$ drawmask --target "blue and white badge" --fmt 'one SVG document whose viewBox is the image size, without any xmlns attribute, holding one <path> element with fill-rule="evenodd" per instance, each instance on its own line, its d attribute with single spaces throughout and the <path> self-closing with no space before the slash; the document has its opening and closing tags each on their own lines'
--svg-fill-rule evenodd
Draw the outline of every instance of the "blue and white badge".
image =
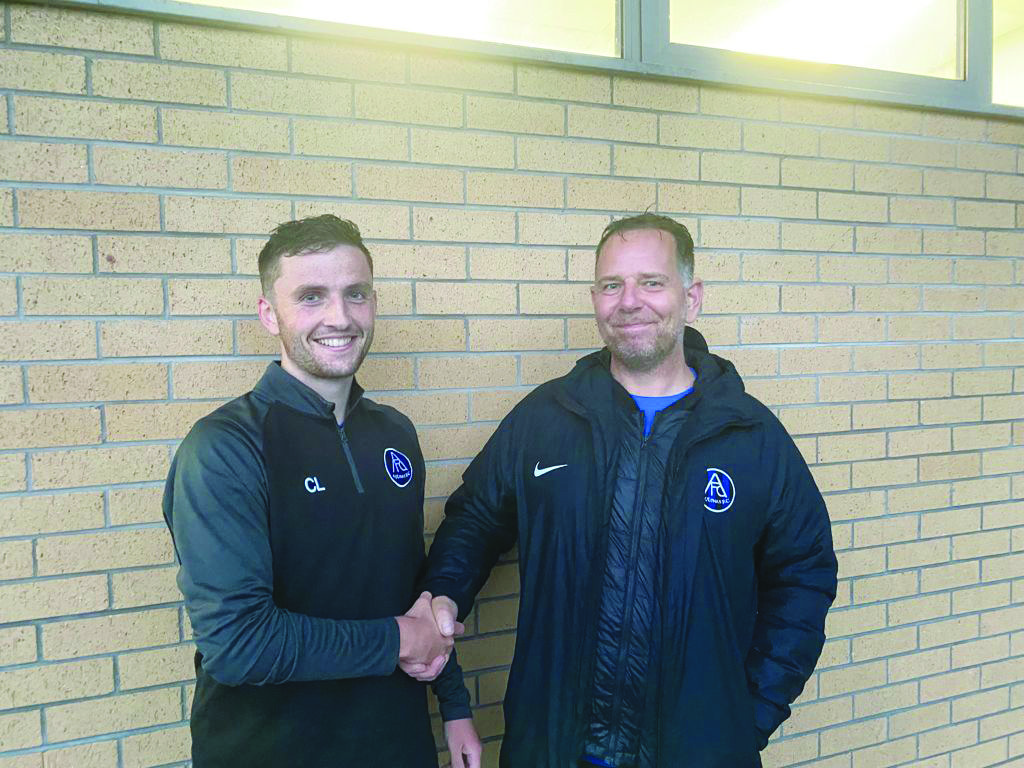
<svg viewBox="0 0 1024 768">
<path fill-rule="evenodd" d="M 704 492 L 704 507 L 708 510 L 715 513 L 723 513 L 731 507 L 735 499 L 735 488 L 732 478 L 723 470 L 716 468 L 707 468 L 707 482 Z"/>
<path fill-rule="evenodd" d="M 397 450 L 392 448 L 386 448 L 384 452 L 384 463 L 386 471 L 391 480 L 400 488 L 406 487 L 412 479 L 412 466 L 410 460 L 404 454 Z"/>
</svg>

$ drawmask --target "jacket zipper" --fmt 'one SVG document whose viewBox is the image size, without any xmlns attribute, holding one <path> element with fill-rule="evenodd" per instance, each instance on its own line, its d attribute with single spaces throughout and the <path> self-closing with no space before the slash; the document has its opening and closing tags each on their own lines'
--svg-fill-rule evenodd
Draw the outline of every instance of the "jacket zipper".
<svg viewBox="0 0 1024 768">
<path fill-rule="evenodd" d="M 634 613 L 633 606 L 637 574 L 636 558 L 639 547 L 641 511 L 646 494 L 647 449 L 649 434 L 643 436 L 638 453 L 637 492 L 634 503 L 630 547 L 630 569 L 624 599 L 626 613 L 623 618 L 623 625 L 616 670 L 615 698 L 610 726 L 613 742 L 610 746 L 614 756 L 619 751 L 619 721 L 621 717 L 622 695 L 625 673 L 625 661 L 628 654 Z M 645 416 L 642 412 L 639 416 L 642 430 Z M 651 434 L 654 426 L 652 422 Z"/>
<path fill-rule="evenodd" d="M 344 427 L 338 429 L 342 447 L 350 468 L 357 492 L 363 495 L 364 489 L 351 450 Z"/>
</svg>

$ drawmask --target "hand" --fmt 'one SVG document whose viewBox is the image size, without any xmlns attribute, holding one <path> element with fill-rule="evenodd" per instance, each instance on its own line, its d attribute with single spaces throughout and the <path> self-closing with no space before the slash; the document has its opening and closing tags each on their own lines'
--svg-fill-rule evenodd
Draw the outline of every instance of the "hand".
<svg viewBox="0 0 1024 768">
<path fill-rule="evenodd" d="M 433 598 L 431 602 L 431 607 L 436 624 L 441 634 L 447 637 L 452 637 L 457 634 L 462 634 L 462 631 L 456 631 L 456 627 L 461 626 L 456 620 L 457 612 L 457 607 L 453 600 L 446 596 L 441 595 Z"/>
<path fill-rule="evenodd" d="M 457 607 L 451 599 L 445 596 L 439 596 L 431 599 L 431 606 L 438 629 L 443 637 L 452 637 L 462 635 L 465 630 L 464 625 L 456 620 Z M 446 665 L 450 655 L 450 651 L 443 656 L 437 657 L 428 664 L 408 664 L 399 666 L 410 676 L 421 681 L 432 681 L 441 673 Z M 419 598 L 429 594 L 425 592 Z"/>
<path fill-rule="evenodd" d="M 403 617 L 396 617 L 400 634 L 399 666 L 405 673 L 418 680 L 425 681 L 435 679 L 447 663 L 454 642 L 453 636 L 444 636 L 438 632 L 431 609 L 431 594 L 424 591 Z M 461 624 L 457 624 L 454 634 L 461 634 L 464 630 Z"/>
<path fill-rule="evenodd" d="M 451 768 L 481 768 L 482 745 L 476 732 L 471 718 L 466 718 L 444 722 L 444 729 L 446 741 L 451 757 Z"/>
</svg>

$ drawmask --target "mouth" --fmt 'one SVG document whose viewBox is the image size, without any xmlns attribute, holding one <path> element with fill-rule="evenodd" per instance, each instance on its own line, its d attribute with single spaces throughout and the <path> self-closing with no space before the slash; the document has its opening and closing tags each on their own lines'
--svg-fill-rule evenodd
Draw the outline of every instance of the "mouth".
<svg viewBox="0 0 1024 768">
<path fill-rule="evenodd" d="M 613 326 L 616 330 L 623 331 L 638 331 L 654 325 L 652 322 L 634 322 L 636 323 L 617 324 Z"/>
<path fill-rule="evenodd" d="M 356 342 L 357 336 L 332 336 L 313 339 L 313 342 L 323 347 L 334 350 L 344 350 L 349 348 Z"/>
</svg>

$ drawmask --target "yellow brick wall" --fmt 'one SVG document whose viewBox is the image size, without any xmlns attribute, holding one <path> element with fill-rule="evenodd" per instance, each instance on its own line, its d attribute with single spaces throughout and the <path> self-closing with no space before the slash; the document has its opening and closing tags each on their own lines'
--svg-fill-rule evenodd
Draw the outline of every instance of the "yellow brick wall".
<svg viewBox="0 0 1024 768">
<path fill-rule="evenodd" d="M 375 396 L 404 410 L 417 424 L 428 463 L 428 534 L 439 522 L 443 500 L 504 413 L 531 387 L 563 372 L 597 341 L 588 302 L 594 243 L 610 217 L 650 208 L 684 220 L 698 241 L 697 272 L 708 282 L 706 313 L 698 325 L 791 430 L 828 500 L 840 562 L 840 588 L 822 661 L 764 763 L 837 768 L 1024 766 L 1024 123 L 369 45 L 12 4 L 0 9 L 0 768 L 139 768 L 187 761 L 191 669 L 189 629 L 175 586 L 172 547 L 160 520 L 160 488 L 175 446 L 193 421 L 254 382 L 276 347 L 253 319 L 256 255 L 267 230 L 282 220 L 328 211 L 355 219 L 375 253 L 381 312 L 377 342 L 360 378 Z M 517 570 L 511 560 L 496 568 L 459 647 L 492 766 L 517 604 Z"/>
</svg>

